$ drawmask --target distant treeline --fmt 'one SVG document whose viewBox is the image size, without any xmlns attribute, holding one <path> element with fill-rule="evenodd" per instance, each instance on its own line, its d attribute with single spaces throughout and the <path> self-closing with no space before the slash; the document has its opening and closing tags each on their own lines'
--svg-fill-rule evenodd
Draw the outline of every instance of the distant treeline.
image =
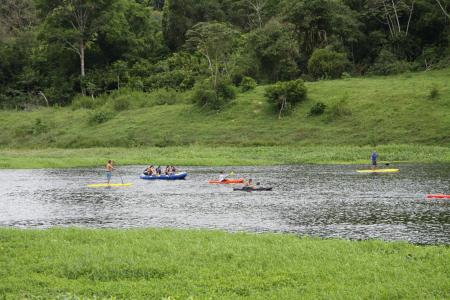
<svg viewBox="0 0 450 300">
<path fill-rule="evenodd" d="M 109 91 L 124 88 L 146 91 L 164 88 L 182 91 L 207 82 L 216 93 L 224 92 L 222 83 L 240 85 L 242 81 L 254 80 L 265 83 L 298 79 L 311 80 L 370 74 L 389 74 L 450 66 L 450 0 L 146 0 L 1 0 L 0 5 L 0 108 L 26 108 L 32 105 L 66 105 L 78 93 L 93 97 Z"/>
</svg>

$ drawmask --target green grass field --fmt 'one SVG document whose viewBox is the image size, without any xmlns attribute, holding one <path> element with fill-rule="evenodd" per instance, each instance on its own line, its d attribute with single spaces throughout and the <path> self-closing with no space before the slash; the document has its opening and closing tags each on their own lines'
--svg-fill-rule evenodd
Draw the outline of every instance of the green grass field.
<svg viewBox="0 0 450 300">
<path fill-rule="evenodd" d="M 300 104 L 292 114 L 279 121 L 263 97 L 265 86 L 259 86 L 253 91 L 239 94 L 236 100 L 220 112 L 205 112 L 188 103 L 188 94 L 178 95 L 174 105 L 155 105 L 157 95 L 131 92 L 96 99 L 98 109 L 43 108 L 30 112 L 0 111 L 0 148 L 62 148 L 184 146 L 188 145 L 215 146 L 258 146 L 303 145 L 352 146 L 401 144 L 414 144 L 450 147 L 450 69 L 436 71 L 406 74 L 387 77 L 356 78 L 308 83 L 308 100 Z M 319 100 L 327 105 L 328 112 L 321 116 L 308 117 L 309 109 Z M 97 111 L 104 111 L 110 119 L 100 125 L 89 121 Z M 114 111 L 114 101 L 129 102 L 130 108 L 120 111 Z M 429 98 L 433 90 L 437 91 L 434 98 Z"/>
<path fill-rule="evenodd" d="M 97 230 L 73 229 L 29 230 L 0 229 L 0 298 L 5 299 L 448 299 L 450 295 L 450 248 L 445 246 L 417 246 L 405 243 L 389 243 L 378 241 L 353 242 L 342 240 L 324 240 L 298 237 L 290 235 L 267 234 L 227 233 L 215 231 L 187 231 L 154 229 L 138 230 Z"/>
<path fill-rule="evenodd" d="M 163 165 L 192 166 L 263 165 L 298 164 L 306 163 L 335 164 L 366 164 L 370 163 L 369 157 L 373 147 L 367 146 L 294 146 L 224 147 L 198 146 L 194 146 L 131 148 L 101 148 L 79 149 L 59 149 L 55 148 L 30 150 L 26 149 L 0 149 L 0 168 L 47 168 L 88 167 L 101 166 L 105 165 L 107 160 L 112 159 L 116 161 L 117 166 L 137 164 L 145 165 L 150 163 Z M 390 163 L 394 166 L 396 162 L 433 163 L 450 163 L 450 148 L 418 145 L 391 145 L 376 147 L 380 155 L 381 163 Z"/>
</svg>

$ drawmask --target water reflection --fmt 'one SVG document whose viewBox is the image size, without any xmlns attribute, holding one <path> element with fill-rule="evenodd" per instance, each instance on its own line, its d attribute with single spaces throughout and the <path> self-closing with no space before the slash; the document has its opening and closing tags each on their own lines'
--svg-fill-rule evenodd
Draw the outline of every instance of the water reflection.
<svg viewBox="0 0 450 300">
<path fill-rule="evenodd" d="M 208 228 L 234 231 L 243 230 L 262 232 L 288 232 L 305 235 L 359 239 L 378 238 L 386 240 L 404 240 L 419 243 L 441 243 L 450 244 L 450 200 L 428 200 L 424 197 L 426 193 L 450 192 L 450 165 L 400 165 L 401 172 L 396 174 L 357 174 L 354 166 L 329 166 L 304 165 L 300 166 L 258 167 L 235 167 L 227 169 L 240 176 L 253 178 L 266 186 L 273 186 L 275 191 L 258 193 L 234 192 L 231 186 L 206 184 L 208 180 L 215 177 L 222 168 L 190 167 L 184 169 L 190 173 L 186 181 L 142 181 L 137 176 L 144 167 L 138 166 L 123 167 L 121 171 L 124 181 L 134 183 L 133 187 L 89 189 L 86 184 L 105 181 L 102 169 L 32 170 L 0 170 L 0 226 L 32 227 L 71 226 L 127 228 L 139 227 Z M 121 182 L 117 175 L 113 180 Z"/>
</svg>

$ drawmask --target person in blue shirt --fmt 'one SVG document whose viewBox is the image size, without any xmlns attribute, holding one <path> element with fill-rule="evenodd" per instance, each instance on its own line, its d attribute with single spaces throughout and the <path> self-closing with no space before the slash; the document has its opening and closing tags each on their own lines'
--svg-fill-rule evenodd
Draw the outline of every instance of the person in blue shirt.
<svg viewBox="0 0 450 300">
<path fill-rule="evenodd" d="M 377 168 L 377 160 L 379 155 L 378 154 L 375 150 L 374 150 L 371 155 L 371 159 L 372 163 L 371 165 L 372 169 L 373 170 Z"/>
</svg>

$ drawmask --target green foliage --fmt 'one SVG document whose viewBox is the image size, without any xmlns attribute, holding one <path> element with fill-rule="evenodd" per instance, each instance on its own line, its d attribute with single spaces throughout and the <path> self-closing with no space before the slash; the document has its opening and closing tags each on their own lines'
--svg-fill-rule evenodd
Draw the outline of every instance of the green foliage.
<svg viewBox="0 0 450 300">
<path fill-rule="evenodd" d="M 352 115 L 352 111 L 348 103 L 347 97 L 344 97 L 344 98 L 331 104 L 328 113 L 328 121 L 335 121 L 341 118 L 347 117 Z"/>
<path fill-rule="evenodd" d="M 255 89 L 257 85 L 256 81 L 253 78 L 246 76 L 244 78 L 243 76 L 241 83 L 240 81 L 240 86 L 242 91 L 245 92 Z"/>
<path fill-rule="evenodd" d="M 72 108 L 75 109 L 82 109 L 80 108 L 87 109 L 93 109 L 95 106 L 95 101 L 93 98 L 89 97 L 77 96 L 72 102 Z"/>
<path fill-rule="evenodd" d="M 49 128 L 48 125 L 43 122 L 42 119 L 38 118 L 36 118 L 34 123 L 32 127 L 31 128 L 31 133 L 35 135 L 40 135 L 38 134 L 46 133 L 47 132 Z"/>
<path fill-rule="evenodd" d="M 343 73 L 350 70 L 351 66 L 345 54 L 336 52 L 327 48 L 322 49 L 316 49 L 311 56 L 308 62 L 308 69 L 311 75 L 317 78 L 340 78 Z"/>
<path fill-rule="evenodd" d="M 279 122 L 274 118 L 273 107 L 263 96 L 267 86 L 259 85 L 252 91 L 237 94 L 234 101 L 219 112 L 209 113 L 199 109 L 191 102 L 193 91 L 177 93 L 177 102 L 172 105 L 157 105 L 158 91 L 147 93 L 122 88 L 118 91 L 96 97 L 94 110 L 112 111 L 115 117 L 106 122 L 107 126 L 93 126 L 88 122 L 89 110 L 74 110 L 70 107 L 43 107 L 24 112 L 0 111 L 0 146 L 10 148 L 36 148 L 107 147 L 114 146 L 118 147 L 163 145 L 170 141 L 171 145 L 183 146 L 197 144 L 211 147 L 228 146 L 317 145 L 347 145 L 351 148 L 369 144 L 374 140 L 379 144 L 393 144 L 418 145 L 416 149 L 430 144 L 448 147 L 450 143 L 448 134 L 450 130 L 449 105 L 450 90 L 448 84 L 450 69 L 444 69 L 398 76 L 357 78 L 306 83 L 308 98 L 305 104 L 297 105 L 291 116 Z M 330 106 L 345 98 L 352 115 L 340 118 L 331 125 Z M 40 118 L 48 127 L 48 136 L 56 137 L 55 141 L 30 134 L 30 130 L 36 118 Z M 126 97 L 131 104 L 130 109 L 116 113 L 111 105 L 116 97 Z M 307 117 L 311 106 L 322 101 L 327 107 L 323 116 L 316 118 Z M 434 85 L 439 89 L 439 97 L 432 101 L 427 101 L 430 90 Z M 149 120 L 157 120 L 159 125 L 148 131 Z M 225 163 L 233 161 L 233 156 L 226 160 L 221 160 Z M 437 154 L 427 160 L 439 159 Z M 413 128 L 415 133 L 406 135 Z M 250 162 L 248 158 L 240 163 Z M 232 152 L 236 156 L 239 150 Z M 367 132 L 374 132 L 371 137 Z"/>
<path fill-rule="evenodd" d="M 129 109 L 131 105 L 130 100 L 129 102 L 128 98 L 122 97 L 117 97 L 117 98 L 113 100 L 113 109 L 116 111 L 123 111 Z"/>
<path fill-rule="evenodd" d="M 298 43 L 294 38 L 293 32 L 294 28 L 288 24 L 283 24 L 276 20 L 270 20 L 264 27 L 251 32 L 246 39 L 246 47 L 242 58 L 249 61 L 250 64 L 245 71 L 246 74 L 253 73 L 256 78 L 265 79 L 274 82 L 281 80 L 288 80 L 296 78 L 299 74 L 300 70 L 297 64 L 299 57 Z"/>
<path fill-rule="evenodd" d="M 306 99 L 307 91 L 306 87 L 302 79 L 290 81 L 284 82 L 279 82 L 265 89 L 265 96 L 267 100 L 271 105 L 275 106 L 279 114 L 279 118 L 284 114 L 288 112 L 298 103 Z"/>
<path fill-rule="evenodd" d="M 213 110 L 219 110 L 227 104 L 236 97 L 236 93 L 233 86 L 229 83 L 225 81 L 218 82 L 215 90 L 211 80 L 204 80 L 196 85 L 193 92 L 192 97 L 193 102 L 197 105 L 202 108 L 207 108 Z"/>
<path fill-rule="evenodd" d="M 311 116 L 315 116 L 322 115 L 325 111 L 327 106 L 324 103 L 320 102 L 316 102 L 311 108 L 308 115 Z"/>
<path fill-rule="evenodd" d="M 182 97 L 180 95 L 176 90 L 172 89 L 159 89 L 161 90 L 157 90 L 154 94 L 155 99 L 156 97 L 156 104 L 159 105 L 173 105 L 182 101 L 178 100 Z"/>
<path fill-rule="evenodd" d="M 375 62 L 369 69 L 369 73 L 376 75 L 389 75 L 402 73 L 411 70 L 411 64 L 404 60 L 400 60 L 391 52 L 383 48 L 379 54 Z"/>
<path fill-rule="evenodd" d="M 112 119 L 113 118 L 113 114 L 109 111 L 101 109 L 100 110 L 96 110 L 92 112 L 89 113 L 89 117 L 88 120 L 90 124 L 101 124 L 106 122 Z"/>
<path fill-rule="evenodd" d="M 434 100 L 438 98 L 440 94 L 438 87 L 434 86 L 430 89 L 428 97 L 430 100 Z"/>
<path fill-rule="evenodd" d="M 350 9 L 343 1 L 329 0 L 286 0 L 283 4 L 283 11 L 282 15 L 284 20 L 289 22 L 294 25 L 295 29 L 296 39 L 300 46 L 300 51 L 308 57 L 315 49 L 324 47 L 333 44 L 349 49 L 351 48 L 360 35 L 360 30 L 361 24 L 355 11 Z"/>
</svg>

